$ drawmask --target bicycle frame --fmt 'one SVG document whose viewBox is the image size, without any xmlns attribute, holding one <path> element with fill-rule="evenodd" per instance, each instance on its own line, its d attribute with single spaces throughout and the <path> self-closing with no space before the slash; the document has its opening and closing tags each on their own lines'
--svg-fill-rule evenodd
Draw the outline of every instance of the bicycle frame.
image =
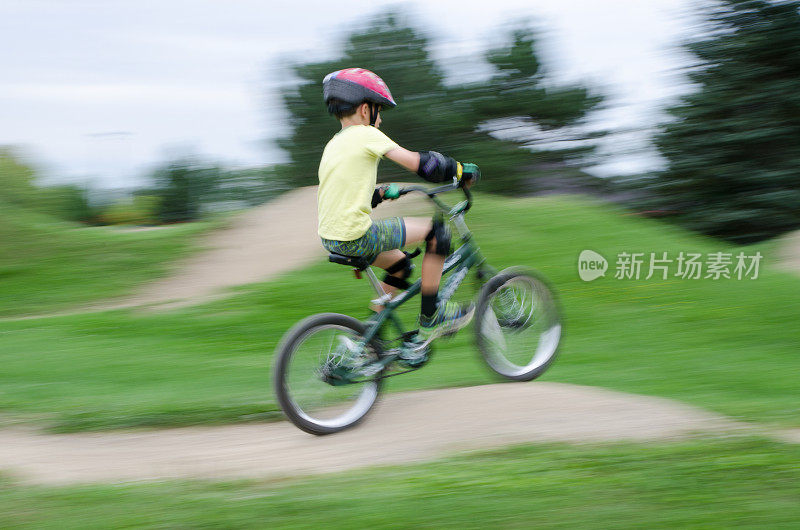
<svg viewBox="0 0 800 530">
<path fill-rule="evenodd" d="M 430 341 L 420 344 L 415 337 L 417 330 L 405 331 L 396 309 L 421 292 L 421 279 L 395 296 L 387 294 L 366 259 L 331 252 L 331 262 L 352 266 L 356 272 L 364 270 L 378 297 L 375 301 L 384 308 L 363 321 L 339 313 L 321 313 L 304 319 L 287 332 L 277 351 L 275 369 L 275 390 L 280 407 L 297 427 L 312 434 L 330 434 L 354 426 L 370 411 L 377 399 L 385 379 L 417 370 L 428 362 L 430 350 L 426 349 Z M 440 301 L 448 301 L 462 284 L 470 269 L 476 269 L 478 281 L 483 284 L 475 301 L 475 342 L 489 368 L 506 379 L 529 382 L 543 373 L 554 359 L 561 337 L 561 318 L 557 301 L 547 283 L 540 275 L 513 267 L 498 272 L 488 265 L 464 220 L 472 202 L 469 189 L 462 189 L 468 199 L 451 208 L 437 199 L 435 194 L 460 188 L 454 184 L 429 190 L 418 188 L 401 190 L 400 195 L 414 191 L 424 192 L 438 207 L 436 222 L 447 220 L 459 232 L 460 246 L 444 260 L 439 292 Z M 348 385 L 361 385 L 357 387 L 337 389 Z M 455 333 L 457 325 L 447 329 Z"/>
<path fill-rule="evenodd" d="M 470 269 L 479 267 L 479 278 L 493 275 L 496 271 L 487 265 L 484 258 L 464 220 L 464 216 L 471 206 L 471 194 L 467 188 L 461 188 L 468 199 L 451 208 L 436 198 L 437 194 L 459 188 L 454 184 L 428 190 L 420 187 L 412 187 L 401 191 L 401 195 L 414 191 L 423 192 L 434 202 L 442 215 L 446 214 L 457 229 L 462 243 L 454 252 L 447 257 L 444 263 L 442 275 L 453 273 L 439 286 L 440 299 L 442 303 L 450 299 L 466 277 Z M 421 279 L 415 282 L 404 292 L 393 298 L 383 290 L 381 284 L 369 266 L 365 271 L 369 280 L 379 297 L 372 302 L 385 306 L 383 310 L 366 320 L 368 327 L 362 339 L 366 342 L 372 340 L 386 322 L 390 321 L 402 338 L 406 333 L 394 312 L 397 308 L 418 294 L 421 289 Z M 381 359 L 381 364 L 387 365 L 395 359 L 397 355 L 390 355 Z"/>
</svg>

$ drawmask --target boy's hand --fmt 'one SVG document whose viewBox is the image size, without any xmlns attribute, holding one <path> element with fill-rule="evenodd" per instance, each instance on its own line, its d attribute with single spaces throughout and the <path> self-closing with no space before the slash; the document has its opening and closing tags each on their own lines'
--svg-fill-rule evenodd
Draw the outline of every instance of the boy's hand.
<svg viewBox="0 0 800 530">
<path fill-rule="evenodd" d="M 395 184 L 391 184 L 383 187 L 383 199 L 395 199 L 399 198 L 399 187 Z"/>
<path fill-rule="evenodd" d="M 459 163 L 459 178 L 459 185 L 469 187 L 480 179 L 480 171 L 477 165 L 472 163 Z"/>
<path fill-rule="evenodd" d="M 397 199 L 399 196 L 399 187 L 395 184 L 378 186 L 374 191 L 371 203 L 373 209 L 385 199 Z"/>
<path fill-rule="evenodd" d="M 383 201 L 383 191 L 382 186 L 378 188 L 374 189 L 373 195 L 371 201 L 371 206 L 373 209 Z"/>
</svg>

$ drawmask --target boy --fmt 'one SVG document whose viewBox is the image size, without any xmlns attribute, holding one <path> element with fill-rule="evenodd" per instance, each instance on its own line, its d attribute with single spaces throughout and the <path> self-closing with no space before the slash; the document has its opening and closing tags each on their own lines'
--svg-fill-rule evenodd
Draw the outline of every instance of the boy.
<svg viewBox="0 0 800 530">
<path fill-rule="evenodd" d="M 421 218 L 395 218 L 372 221 L 370 217 L 371 210 L 382 201 L 386 187 L 376 189 L 377 167 L 379 160 L 384 157 L 432 182 L 443 182 L 462 177 L 461 164 L 435 151 L 413 152 L 400 147 L 379 130 L 381 109 L 396 107 L 395 102 L 386 84 L 373 72 L 358 67 L 331 72 L 323 81 L 323 96 L 329 112 L 339 119 L 343 128 L 326 144 L 319 167 L 318 211 L 319 219 L 318 233 L 326 250 L 340 254 L 365 257 L 370 263 L 387 271 L 384 287 L 388 292 L 405 287 L 412 268 L 410 260 L 400 249 L 408 244 L 426 242 L 426 252 L 422 262 L 420 328 L 412 346 L 400 356 L 411 363 L 426 359 L 427 345 L 436 337 L 458 330 L 472 319 L 474 306 L 461 307 L 453 302 L 438 306 L 437 297 L 444 261 L 450 250 L 450 234 L 444 222 Z"/>
</svg>

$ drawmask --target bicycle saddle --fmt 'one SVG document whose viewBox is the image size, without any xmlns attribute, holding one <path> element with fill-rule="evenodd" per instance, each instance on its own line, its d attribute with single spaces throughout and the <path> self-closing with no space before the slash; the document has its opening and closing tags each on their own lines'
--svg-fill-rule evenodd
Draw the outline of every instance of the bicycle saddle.
<svg viewBox="0 0 800 530">
<path fill-rule="evenodd" d="M 330 262 L 336 263 L 347 266 L 353 267 L 359 270 L 365 270 L 369 265 L 368 261 L 362 257 L 352 256 L 348 256 L 335 253 L 331 252 L 328 258 Z"/>
</svg>

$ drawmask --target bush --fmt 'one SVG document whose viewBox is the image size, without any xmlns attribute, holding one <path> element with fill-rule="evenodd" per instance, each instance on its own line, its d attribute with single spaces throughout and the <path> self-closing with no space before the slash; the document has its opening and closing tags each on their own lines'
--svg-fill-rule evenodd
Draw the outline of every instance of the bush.
<svg viewBox="0 0 800 530">
<path fill-rule="evenodd" d="M 157 197 L 142 195 L 127 199 L 121 200 L 109 206 L 100 214 L 99 219 L 100 224 L 111 225 L 155 225 L 158 221 L 157 213 L 159 208 L 159 200 Z"/>
<path fill-rule="evenodd" d="M 68 221 L 90 223 L 95 221 L 98 214 L 97 209 L 91 206 L 86 189 L 76 185 L 64 185 L 41 187 L 36 185 L 37 175 L 36 171 L 32 165 L 26 162 L 21 154 L 9 147 L 1 147 L 0 152 L 0 202 L 43 213 Z"/>
</svg>

